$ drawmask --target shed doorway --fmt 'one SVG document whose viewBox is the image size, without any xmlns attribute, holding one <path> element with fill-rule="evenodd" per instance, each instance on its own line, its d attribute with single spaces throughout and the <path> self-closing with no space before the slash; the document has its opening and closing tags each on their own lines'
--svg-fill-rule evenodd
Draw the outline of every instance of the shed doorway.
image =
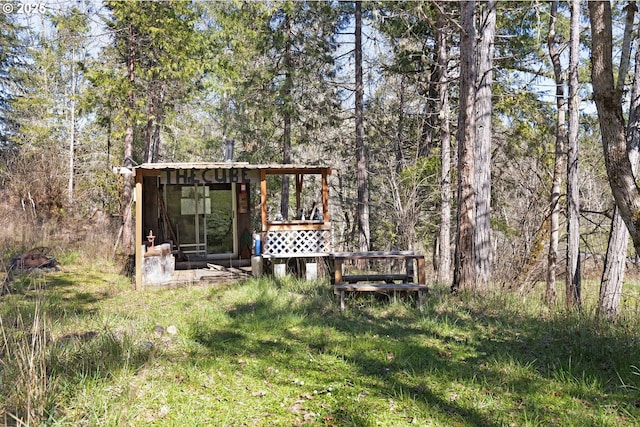
<svg viewBox="0 0 640 427">
<path fill-rule="evenodd" d="M 178 184 L 164 184 L 163 195 L 167 213 L 176 235 L 180 249 L 191 258 L 225 258 L 237 256 L 236 216 L 235 183 L 219 184 L 201 184 L 197 183 L 192 185 Z"/>
</svg>

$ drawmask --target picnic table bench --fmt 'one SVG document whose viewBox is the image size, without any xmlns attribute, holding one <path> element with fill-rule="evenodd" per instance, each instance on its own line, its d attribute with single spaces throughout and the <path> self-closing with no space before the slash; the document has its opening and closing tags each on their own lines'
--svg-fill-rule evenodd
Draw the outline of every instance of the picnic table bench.
<svg viewBox="0 0 640 427">
<path fill-rule="evenodd" d="M 332 281 L 334 286 L 334 294 L 340 297 L 341 310 L 345 308 L 345 292 L 391 292 L 395 293 L 399 291 L 418 293 L 418 307 L 423 312 L 423 294 L 427 291 L 424 255 L 411 251 L 369 251 L 367 252 L 343 252 L 331 253 L 330 258 L 333 271 Z M 355 274 L 343 274 L 343 265 L 345 261 L 364 260 L 398 260 L 403 261 L 404 271 L 391 273 L 380 273 L 376 272 Z M 417 279 L 414 284 L 414 273 Z"/>
</svg>

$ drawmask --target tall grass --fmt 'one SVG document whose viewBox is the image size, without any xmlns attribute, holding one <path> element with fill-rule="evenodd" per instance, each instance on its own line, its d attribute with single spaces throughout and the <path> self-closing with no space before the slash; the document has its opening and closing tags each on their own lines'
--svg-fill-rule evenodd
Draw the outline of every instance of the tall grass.
<svg viewBox="0 0 640 427">
<path fill-rule="evenodd" d="M 640 340 L 636 317 L 627 310 L 617 323 L 600 321 L 587 304 L 579 312 L 541 306 L 535 297 L 512 292 L 451 296 L 446 287 L 432 287 L 425 302 L 424 313 L 419 313 L 412 298 L 352 297 L 346 310 L 342 312 L 327 281 L 306 282 L 293 279 L 251 279 L 231 285 L 133 291 L 128 280 L 99 265 L 65 266 L 64 271 L 26 279 L 11 295 L 0 296 L 0 408 L 8 425 L 222 425 L 395 426 L 399 425 L 474 426 L 528 425 L 599 426 L 631 425 L 640 422 Z"/>
<path fill-rule="evenodd" d="M 8 316 L 0 316 L 0 397 L 0 408 L 5 424 L 12 424 L 28 426 L 43 425 L 47 417 L 47 409 L 52 391 L 52 385 L 49 381 L 46 362 L 50 338 L 49 326 L 46 314 L 43 309 L 44 301 L 44 291 L 38 287 L 34 294 L 33 312 L 24 312 L 17 307 L 12 310 L 12 314 Z"/>
</svg>

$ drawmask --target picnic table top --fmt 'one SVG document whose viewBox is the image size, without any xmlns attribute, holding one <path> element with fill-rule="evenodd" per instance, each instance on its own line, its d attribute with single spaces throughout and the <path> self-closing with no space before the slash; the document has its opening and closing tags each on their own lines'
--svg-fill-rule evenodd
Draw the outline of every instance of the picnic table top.
<svg viewBox="0 0 640 427">
<path fill-rule="evenodd" d="M 423 254 L 413 251 L 369 251 L 367 252 L 335 252 L 330 254 L 330 257 L 334 259 L 358 259 L 395 258 L 400 259 L 423 258 Z"/>
</svg>

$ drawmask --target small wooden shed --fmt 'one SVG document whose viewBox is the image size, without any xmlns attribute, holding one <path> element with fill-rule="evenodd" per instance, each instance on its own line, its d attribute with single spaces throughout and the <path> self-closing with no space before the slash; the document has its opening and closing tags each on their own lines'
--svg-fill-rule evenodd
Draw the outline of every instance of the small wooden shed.
<svg viewBox="0 0 640 427">
<path fill-rule="evenodd" d="M 202 162 L 197 163 L 153 163 L 140 165 L 134 168 L 135 184 L 136 289 L 141 289 L 145 284 L 143 265 L 150 246 L 164 244 L 175 258 L 175 269 L 189 268 L 210 262 L 249 265 L 254 251 L 254 236 L 261 239 L 261 256 L 274 258 L 328 255 L 331 251 L 331 224 L 329 216 L 328 177 L 332 170 L 327 166 L 269 164 L 257 165 L 241 162 Z M 284 213 L 271 198 L 280 196 L 280 192 L 275 190 L 285 175 L 291 177 L 295 187 L 290 205 L 293 211 Z M 259 210 L 253 205 L 257 189 L 259 189 Z"/>
</svg>

